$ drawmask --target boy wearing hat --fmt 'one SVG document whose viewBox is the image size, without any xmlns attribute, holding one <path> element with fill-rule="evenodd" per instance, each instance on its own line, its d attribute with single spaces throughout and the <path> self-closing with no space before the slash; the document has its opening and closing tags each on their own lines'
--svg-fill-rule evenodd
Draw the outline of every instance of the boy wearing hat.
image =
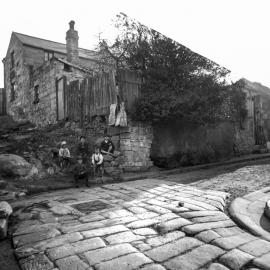
<svg viewBox="0 0 270 270">
<path fill-rule="evenodd" d="M 79 187 L 79 181 L 80 179 L 84 180 L 87 187 L 89 186 L 88 183 L 88 171 L 85 164 L 83 164 L 83 158 L 80 156 L 77 157 L 77 162 L 74 168 L 73 174 L 74 172 L 74 178 L 76 186 L 77 187 Z"/>
<path fill-rule="evenodd" d="M 59 155 L 60 168 L 63 169 L 63 168 L 68 166 L 70 162 L 70 152 L 68 148 L 67 149 L 67 145 L 66 141 L 63 141 L 61 144 L 61 146 L 59 150 L 58 157 Z"/>
</svg>

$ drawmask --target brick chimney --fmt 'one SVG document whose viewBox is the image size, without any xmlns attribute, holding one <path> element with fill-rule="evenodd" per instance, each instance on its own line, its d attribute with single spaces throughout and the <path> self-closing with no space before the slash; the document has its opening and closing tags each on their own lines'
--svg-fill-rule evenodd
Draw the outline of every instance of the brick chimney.
<svg viewBox="0 0 270 270">
<path fill-rule="evenodd" d="M 78 65 L 79 61 L 79 57 L 78 40 L 79 38 L 78 33 L 74 28 L 75 23 L 72 19 L 69 23 L 69 29 L 66 33 L 66 41 L 67 57 L 67 61 L 68 61 L 75 64 L 76 62 Z"/>
</svg>

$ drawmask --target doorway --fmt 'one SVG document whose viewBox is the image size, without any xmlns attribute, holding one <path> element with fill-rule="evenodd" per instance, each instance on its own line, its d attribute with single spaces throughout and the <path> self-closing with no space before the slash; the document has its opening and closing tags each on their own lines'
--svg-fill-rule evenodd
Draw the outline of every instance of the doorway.
<svg viewBox="0 0 270 270">
<path fill-rule="evenodd" d="M 57 120 L 63 120 L 65 117 L 64 99 L 64 79 L 63 77 L 57 80 L 56 81 L 56 91 L 57 109 Z"/>
</svg>

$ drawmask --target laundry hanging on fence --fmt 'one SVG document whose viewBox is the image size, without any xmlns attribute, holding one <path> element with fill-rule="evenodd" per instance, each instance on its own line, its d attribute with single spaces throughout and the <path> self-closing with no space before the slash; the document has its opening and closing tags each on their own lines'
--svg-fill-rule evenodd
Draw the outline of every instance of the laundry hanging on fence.
<svg viewBox="0 0 270 270">
<path fill-rule="evenodd" d="M 115 126 L 126 127 L 127 125 L 127 115 L 125 109 L 125 104 L 126 103 L 122 102 L 120 104 L 120 110 L 116 117 Z"/>
<path fill-rule="evenodd" d="M 116 110 L 117 104 L 111 104 L 110 107 L 110 113 L 108 121 L 108 125 L 112 126 L 115 125 L 116 119 Z"/>
</svg>

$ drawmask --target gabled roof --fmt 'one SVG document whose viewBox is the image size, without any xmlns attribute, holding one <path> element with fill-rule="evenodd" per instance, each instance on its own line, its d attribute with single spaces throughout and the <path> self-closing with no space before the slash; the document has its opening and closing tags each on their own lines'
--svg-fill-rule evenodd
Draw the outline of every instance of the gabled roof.
<svg viewBox="0 0 270 270">
<path fill-rule="evenodd" d="M 14 35 L 25 45 L 31 46 L 43 49 L 60 53 L 66 54 L 66 44 L 61 43 L 48 40 L 35 37 L 15 32 L 11 33 Z M 93 60 L 96 59 L 97 61 L 97 53 L 94 51 L 81 48 L 79 48 L 79 57 Z"/>
</svg>

